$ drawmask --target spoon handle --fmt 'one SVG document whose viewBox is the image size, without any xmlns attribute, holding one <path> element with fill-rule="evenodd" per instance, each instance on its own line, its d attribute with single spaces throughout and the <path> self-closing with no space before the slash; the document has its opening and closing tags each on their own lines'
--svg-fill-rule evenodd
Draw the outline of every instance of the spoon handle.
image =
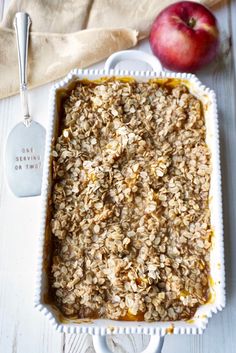
<svg viewBox="0 0 236 353">
<path fill-rule="evenodd" d="M 31 20 L 28 14 L 23 12 L 18 12 L 15 16 L 14 21 L 14 25 L 16 33 L 19 70 L 20 84 L 21 104 L 23 113 L 24 123 L 28 128 L 31 122 L 31 118 L 29 113 L 27 83 L 27 65 L 28 51 L 29 31 Z"/>
</svg>

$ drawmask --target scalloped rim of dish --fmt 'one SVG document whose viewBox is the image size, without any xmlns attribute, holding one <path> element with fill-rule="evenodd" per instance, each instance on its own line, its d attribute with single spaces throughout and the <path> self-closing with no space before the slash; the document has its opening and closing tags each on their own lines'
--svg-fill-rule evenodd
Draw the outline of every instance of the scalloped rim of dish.
<svg viewBox="0 0 236 353">
<path fill-rule="evenodd" d="M 49 106 L 49 119 L 47 129 L 42 189 L 41 217 L 40 232 L 38 239 L 38 248 L 37 269 L 34 300 L 34 306 L 46 316 L 55 328 L 61 332 L 70 333 L 87 333 L 95 335 L 118 334 L 155 334 L 164 335 L 169 333 L 178 334 L 201 334 L 205 329 L 212 314 L 222 310 L 225 305 L 225 274 L 224 257 L 223 234 L 223 221 L 220 158 L 219 130 L 216 97 L 214 91 L 204 86 L 195 75 L 183 73 L 172 73 L 148 71 L 124 70 L 106 70 L 74 69 L 63 79 L 53 85 L 50 91 Z M 151 322 L 139 321 L 121 321 L 104 319 L 84 320 L 82 319 L 75 322 L 66 319 L 61 322 L 57 311 L 49 304 L 43 302 L 45 277 L 43 259 L 46 219 L 49 191 L 50 158 L 53 134 L 54 132 L 54 123 L 56 108 L 56 90 L 63 88 L 76 79 L 86 78 L 92 80 L 109 76 L 122 77 L 126 76 L 132 77 L 138 81 L 139 79 L 144 80 L 157 78 L 164 79 L 178 79 L 187 80 L 195 93 L 190 90 L 194 95 L 198 91 L 200 97 L 206 96 L 211 105 L 211 127 L 212 131 L 211 138 L 212 142 L 211 153 L 212 168 L 211 187 L 213 195 L 213 200 L 215 205 L 214 216 L 214 234 L 214 249 L 211 249 L 210 269 L 214 284 L 210 286 L 213 300 L 199 307 L 191 320 L 185 321 Z M 211 271 L 215 272 L 213 277 Z"/>
</svg>

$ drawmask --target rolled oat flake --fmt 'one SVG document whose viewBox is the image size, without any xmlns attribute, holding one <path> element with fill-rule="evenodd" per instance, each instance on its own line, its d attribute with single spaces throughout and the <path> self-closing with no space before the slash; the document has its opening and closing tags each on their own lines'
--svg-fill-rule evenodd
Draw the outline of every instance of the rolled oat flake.
<svg viewBox="0 0 236 353">
<path fill-rule="evenodd" d="M 29 113 L 27 90 L 27 61 L 28 49 L 29 29 L 31 22 L 29 15 L 23 12 L 18 12 L 15 17 L 14 21 L 14 25 L 16 33 L 18 55 L 20 82 L 20 90 L 23 120 L 14 127 L 10 133 L 7 140 L 5 154 L 6 174 L 9 186 L 13 193 L 18 197 L 27 197 L 40 195 L 41 191 L 43 165 L 45 142 L 45 129 L 38 122 L 33 121 Z"/>
</svg>

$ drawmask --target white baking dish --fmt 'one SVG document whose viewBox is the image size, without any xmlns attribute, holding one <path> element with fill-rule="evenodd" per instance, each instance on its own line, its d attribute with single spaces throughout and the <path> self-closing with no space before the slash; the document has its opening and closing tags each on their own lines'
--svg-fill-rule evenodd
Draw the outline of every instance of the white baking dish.
<svg viewBox="0 0 236 353">
<path fill-rule="evenodd" d="M 223 235 L 221 183 L 218 120 L 215 93 L 201 84 L 199 80 L 193 74 L 179 74 L 163 72 L 158 61 L 150 55 L 135 51 L 127 51 L 114 54 L 108 59 L 104 70 L 74 70 L 63 79 L 52 87 L 50 95 L 50 109 L 47 133 L 46 149 L 42 191 L 42 205 L 41 226 L 39 240 L 37 279 L 34 302 L 36 307 L 44 314 L 59 331 L 69 333 L 88 333 L 93 335 L 94 344 L 96 352 L 111 352 L 106 344 L 105 335 L 112 334 L 147 334 L 152 336 L 145 353 L 156 353 L 161 351 L 164 336 L 169 333 L 178 334 L 201 334 L 206 327 L 209 318 L 215 313 L 223 308 L 225 304 L 225 285 L 224 262 Z M 105 76 L 131 76 L 140 81 L 146 81 L 152 78 L 177 78 L 183 80 L 188 85 L 190 92 L 199 98 L 203 104 L 207 131 L 206 140 L 211 152 L 211 158 L 212 168 L 210 194 L 211 223 L 214 234 L 210 257 L 210 280 L 211 300 L 207 303 L 198 308 L 192 320 L 186 321 L 164 322 L 144 322 L 103 320 L 99 319 L 93 320 L 79 320 L 75 322 L 67 320 L 61 321 L 61 316 L 55 307 L 47 303 L 45 296 L 47 292 L 47 274 L 45 270 L 44 262 L 47 255 L 45 244 L 47 240 L 46 233 L 46 222 L 48 199 L 50 195 L 51 179 L 51 162 L 50 153 L 58 117 L 56 98 L 57 91 L 62 88 L 66 88 L 73 80 L 80 78 L 97 79 Z M 110 69 L 119 61 L 129 59 L 144 60 L 156 71 L 127 71 Z"/>
</svg>

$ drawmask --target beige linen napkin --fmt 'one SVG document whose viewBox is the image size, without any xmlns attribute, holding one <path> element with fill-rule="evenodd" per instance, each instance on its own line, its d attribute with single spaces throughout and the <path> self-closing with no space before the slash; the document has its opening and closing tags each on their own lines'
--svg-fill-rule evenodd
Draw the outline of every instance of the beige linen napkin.
<svg viewBox="0 0 236 353">
<path fill-rule="evenodd" d="M 46 83 L 64 76 L 72 69 L 76 67 L 82 68 L 91 65 L 104 59 L 114 52 L 135 46 L 139 40 L 148 36 L 152 22 L 162 9 L 175 1 L 171 0 L 12 0 L 5 16 L 0 26 L 0 99 L 17 93 L 19 84 L 15 35 L 12 24 L 14 16 L 17 11 L 24 11 L 28 13 L 32 20 L 29 53 L 29 86 L 34 87 Z M 208 6 L 213 6 L 221 0 L 198 0 Z"/>
</svg>

